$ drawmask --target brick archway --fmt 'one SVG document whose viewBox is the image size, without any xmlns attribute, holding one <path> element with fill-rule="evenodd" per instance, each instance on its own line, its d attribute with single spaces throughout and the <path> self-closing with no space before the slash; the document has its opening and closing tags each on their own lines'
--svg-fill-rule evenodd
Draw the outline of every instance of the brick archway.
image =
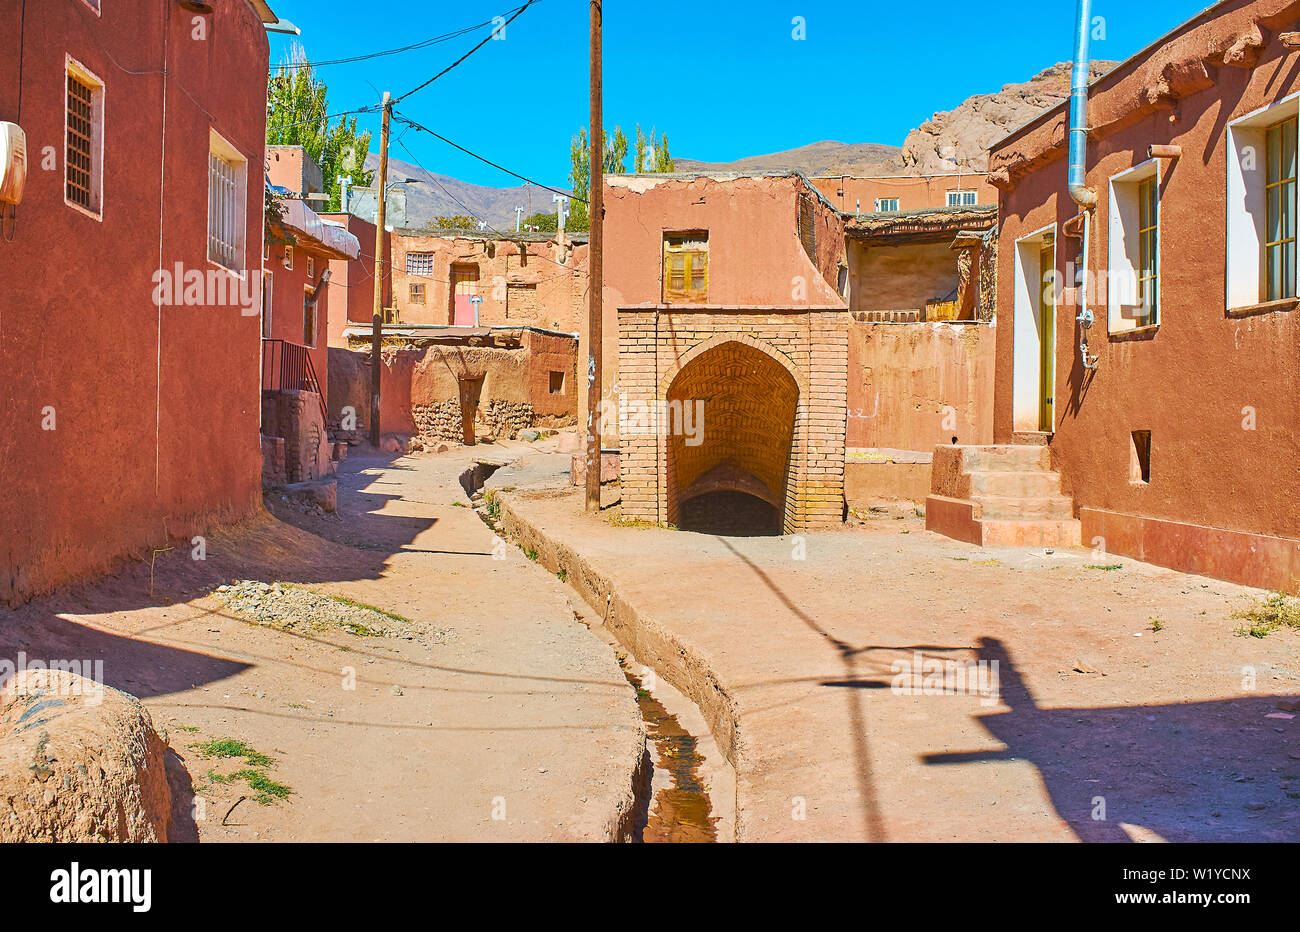
<svg viewBox="0 0 1300 932">
<path fill-rule="evenodd" d="M 791 370 L 779 363 L 771 351 L 742 340 L 726 339 L 703 343 L 678 370 L 663 393 L 670 412 L 691 405 L 689 420 L 695 436 L 671 430 L 667 438 L 667 510 L 670 523 L 691 531 L 727 527 L 739 532 L 777 534 L 782 530 L 800 390 Z M 749 518 L 715 513 L 719 511 L 747 511 Z M 742 496 L 758 500 L 749 503 Z"/>
<path fill-rule="evenodd" d="M 684 504 L 711 494 L 730 496 L 728 508 L 741 502 L 762 502 L 773 511 L 773 533 L 791 533 L 838 524 L 843 518 L 844 445 L 847 397 L 847 315 L 842 307 L 686 307 L 655 305 L 619 309 L 620 468 L 624 516 L 677 525 Z M 697 426 L 682 420 L 682 402 L 705 400 L 701 442 L 689 445 L 683 428 Z M 630 420 L 628 412 L 654 411 L 650 426 Z"/>
</svg>

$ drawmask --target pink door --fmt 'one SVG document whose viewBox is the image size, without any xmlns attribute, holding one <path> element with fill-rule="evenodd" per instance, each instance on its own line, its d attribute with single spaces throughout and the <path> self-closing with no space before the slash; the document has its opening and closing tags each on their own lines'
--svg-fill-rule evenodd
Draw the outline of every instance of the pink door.
<svg viewBox="0 0 1300 932">
<path fill-rule="evenodd" d="M 479 276 L 478 267 L 452 267 L 453 318 L 452 323 L 456 326 L 474 326 L 476 317 L 474 299 L 477 295 L 477 287 Z"/>
</svg>

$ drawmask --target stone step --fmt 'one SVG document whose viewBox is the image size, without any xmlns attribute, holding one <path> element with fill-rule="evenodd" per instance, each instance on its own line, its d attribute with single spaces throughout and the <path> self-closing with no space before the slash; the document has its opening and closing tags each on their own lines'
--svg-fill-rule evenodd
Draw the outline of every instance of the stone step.
<svg viewBox="0 0 1300 932">
<path fill-rule="evenodd" d="M 1063 495 L 1030 497 L 1022 496 L 978 495 L 972 495 L 971 500 L 979 506 L 979 519 L 984 520 L 1052 520 L 1073 518 L 1073 507 L 1071 499 Z"/>
<path fill-rule="evenodd" d="M 962 469 L 967 472 L 988 471 L 1026 471 L 1037 472 L 1050 471 L 1050 450 L 1047 446 L 1007 444 L 961 447 Z"/>
<path fill-rule="evenodd" d="M 983 546 L 1004 546 L 1068 548 L 1081 546 L 1081 522 L 1075 519 L 1025 521 L 1011 520 L 980 520 Z"/>
<path fill-rule="evenodd" d="M 967 472 L 970 493 L 974 496 L 991 495 L 1002 497 L 1056 497 L 1061 495 L 1060 478 L 1058 474 L 1050 471 L 1020 471 L 982 470 Z"/>
</svg>

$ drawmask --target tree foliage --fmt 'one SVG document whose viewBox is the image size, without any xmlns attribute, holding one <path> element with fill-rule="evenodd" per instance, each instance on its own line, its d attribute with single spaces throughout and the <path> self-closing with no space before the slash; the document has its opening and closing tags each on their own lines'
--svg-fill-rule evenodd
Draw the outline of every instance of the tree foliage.
<svg viewBox="0 0 1300 932">
<path fill-rule="evenodd" d="M 673 171 L 673 160 L 669 154 L 666 133 L 656 145 L 653 128 L 648 141 L 638 123 L 636 129 L 636 144 L 633 154 L 634 172 L 664 173 Z M 588 198 L 591 184 L 590 157 L 590 146 L 587 128 L 583 127 L 571 142 L 571 170 L 570 181 L 576 196 Z M 620 126 L 615 126 L 612 138 L 608 130 L 604 131 L 604 172 L 610 174 L 626 173 L 629 150 L 629 139 Z M 581 232 L 589 230 L 589 216 L 586 204 L 574 199 L 566 226 L 569 231 Z"/>
<path fill-rule="evenodd" d="M 342 205 L 338 176 L 351 176 L 353 186 L 367 186 L 373 182 L 374 171 L 364 168 L 371 141 L 371 131 L 358 132 L 356 117 L 341 116 L 334 121 L 329 120 L 328 91 L 325 81 L 316 78 L 301 45 L 295 44 L 271 74 L 268 85 L 267 145 L 301 145 L 322 170 L 325 192 L 331 195 L 326 210 L 338 211 Z"/>
</svg>

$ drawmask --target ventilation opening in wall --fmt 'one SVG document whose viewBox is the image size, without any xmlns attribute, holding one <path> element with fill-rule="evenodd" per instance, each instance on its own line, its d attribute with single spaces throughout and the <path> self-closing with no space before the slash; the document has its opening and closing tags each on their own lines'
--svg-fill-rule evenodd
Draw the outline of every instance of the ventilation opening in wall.
<svg viewBox="0 0 1300 932">
<path fill-rule="evenodd" d="M 1146 484 L 1150 482 L 1151 431 L 1147 430 L 1131 432 L 1130 458 L 1131 482 Z"/>
<path fill-rule="evenodd" d="M 549 390 L 550 394 L 562 394 L 564 391 L 564 371 L 550 371 L 549 376 Z"/>
</svg>

